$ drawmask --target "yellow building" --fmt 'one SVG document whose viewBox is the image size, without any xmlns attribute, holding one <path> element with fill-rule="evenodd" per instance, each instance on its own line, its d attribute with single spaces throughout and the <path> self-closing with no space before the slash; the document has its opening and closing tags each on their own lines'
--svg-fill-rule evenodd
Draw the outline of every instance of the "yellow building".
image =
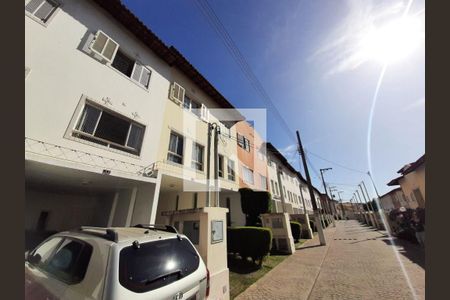
<svg viewBox="0 0 450 300">
<path fill-rule="evenodd" d="M 406 165 L 400 169 L 397 173 L 401 174 L 401 176 L 394 179 L 387 184 L 389 186 L 393 186 L 400 185 L 404 195 L 405 195 L 406 201 L 408 208 L 414 209 L 418 207 L 425 208 L 425 154 L 416 161 Z"/>
<path fill-rule="evenodd" d="M 239 205 L 239 178 L 235 123 L 243 119 L 242 115 L 202 76 L 187 61 L 182 55 L 178 53 L 177 66 L 172 68 L 170 76 L 171 84 L 167 97 L 160 140 L 156 142 L 158 146 L 158 159 L 152 168 L 154 172 L 153 176 L 157 177 L 160 185 L 160 191 L 156 219 L 157 223 L 165 223 L 164 212 L 193 209 L 209 206 L 218 206 L 230 208 Z M 214 181 L 214 145 L 215 125 L 218 129 L 218 181 Z M 207 178 L 208 152 L 208 128 L 211 124 L 213 128 L 210 132 L 209 183 Z M 217 195 L 216 191 L 220 191 L 220 200 Z M 208 193 L 208 184 L 210 188 Z"/>
</svg>

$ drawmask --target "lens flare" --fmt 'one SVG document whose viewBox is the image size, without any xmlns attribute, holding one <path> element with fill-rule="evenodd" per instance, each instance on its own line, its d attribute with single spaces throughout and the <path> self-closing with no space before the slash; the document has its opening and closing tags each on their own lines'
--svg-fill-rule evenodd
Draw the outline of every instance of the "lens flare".
<svg viewBox="0 0 450 300">
<path fill-rule="evenodd" d="M 424 39 L 424 25 L 422 20 L 416 16 L 410 17 L 403 17 L 392 21 L 378 28 L 376 27 L 372 27 L 363 34 L 359 44 L 359 50 L 361 54 L 365 59 L 378 61 L 383 64 L 389 64 L 400 61 L 406 58 L 418 48 Z"/>
</svg>

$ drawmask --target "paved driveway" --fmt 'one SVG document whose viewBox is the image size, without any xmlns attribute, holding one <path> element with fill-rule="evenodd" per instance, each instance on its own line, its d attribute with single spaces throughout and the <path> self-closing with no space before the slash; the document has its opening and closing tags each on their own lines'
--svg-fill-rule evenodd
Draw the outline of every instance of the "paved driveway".
<svg viewBox="0 0 450 300">
<path fill-rule="evenodd" d="M 331 227 L 325 230 L 327 246 L 320 246 L 317 236 L 312 240 L 308 242 L 291 256 L 237 297 L 236 300 L 253 299 L 304 299 L 315 300 L 322 299 L 326 300 L 359 299 L 363 300 L 378 299 L 393 299 L 397 300 L 408 299 L 425 299 L 425 286 L 424 251 L 419 246 L 398 240 L 394 240 L 395 246 L 385 233 L 366 226 L 361 225 L 355 220 L 336 222 L 336 228 Z"/>
</svg>

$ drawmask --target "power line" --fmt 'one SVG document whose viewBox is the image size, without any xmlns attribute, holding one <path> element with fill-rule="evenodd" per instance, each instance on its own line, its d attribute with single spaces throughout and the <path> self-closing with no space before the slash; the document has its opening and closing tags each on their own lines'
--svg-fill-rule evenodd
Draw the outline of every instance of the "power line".
<svg viewBox="0 0 450 300">
<path fill-rule="evenodd" d="M 252 86 L 262 97 L 262 99 L 269 108 L 269 110 L 285 129 L 291 139 L 296 143 L 295 135 L 281 115 L 261 83 L 252 70 L 249 64 L 236 45 L 236 44 L 217 15 L 214 10 L 209 4 L 207 0 L 196 0 L 197 6 L 218 35 L 235 61 L 238 65 L 246 78 Z"/>
<path fill-rule="evenodd" d="M 285 129 L 289 137 L 296 143 L 294 132 L 290 128 L 274 104 L 271 98 L 261 83 L 252 70 L 248 62 L 235 43 L 218 16 L 207 0 L 196 0 L 195 3 L 203 15 L 219 37 L 234 60 L 241 70 L 244 76 L 255 90 L 258 93 L 262 96 L 262 99 L 269 108 L 269 110 Z M 304 150 L 307 152 L 316 157 L 340 167 L 351 171 L 365 174 L 365 172 L 347 167 L 338 163 L 331 161 L 311 152 Z M 320 180 L 317 171 L 313 168 L 316 177 Z M 310 164 L 312 163 L 308 160 Z"/>
<path fill-rule="evenodd" d="M 340 167 L 348 170 L 351 171 L 363 174 L 367 174 L 368 173 L 360 170 L 359 170 L 347 167 L 343 165 L 328 159 L 322 157 L 310 151 L 306 150 L 304 151 L 320 159 L 328 162 Z"/>
<path fill-rule="evenodd" d="M 358 186 L 357 184 L 341 183 L 330 182 L 330 184 L 332 184 L 342 186 L 356 187 Z"/>
</svg>

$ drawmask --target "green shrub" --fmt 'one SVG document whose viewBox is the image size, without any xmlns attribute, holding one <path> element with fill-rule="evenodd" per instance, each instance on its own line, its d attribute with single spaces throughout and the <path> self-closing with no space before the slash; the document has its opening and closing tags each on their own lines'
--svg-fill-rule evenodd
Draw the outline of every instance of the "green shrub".
<svg viewBox="0 0 450 300">
<path fill-rule="evenodd" d="M 271 249 L 272 239 L 272 231 L 268 228 L 243 226 L 241 227 L 229 227 L 227 230 L 227 249 L 229 253 L 239 254 L 244 259 L 250 257 L 256 264 L 257 260 L 260 267 L 262 264 L 263 258 L 268 255 Z"/>
<path fill-rule="evenodd" d="M 290 224 L 293 238 L 295 242 L 297 242 L 299 241 L 301 237 L 302 227 L 300 223 L 295 221 L 291 221 Z"/>
<path fill-rule="evenodd" d="M 246 226 L 262 226 L 260 216 L 260 214 L 267 213 L 271 211 L 272 198 L 270 193 L 266 191 L 254 191 L 248 188 L 241 188 L 239 190 L 241 198 L 241 207 L 242 211 L 246 216 Z"/>
</svg>

